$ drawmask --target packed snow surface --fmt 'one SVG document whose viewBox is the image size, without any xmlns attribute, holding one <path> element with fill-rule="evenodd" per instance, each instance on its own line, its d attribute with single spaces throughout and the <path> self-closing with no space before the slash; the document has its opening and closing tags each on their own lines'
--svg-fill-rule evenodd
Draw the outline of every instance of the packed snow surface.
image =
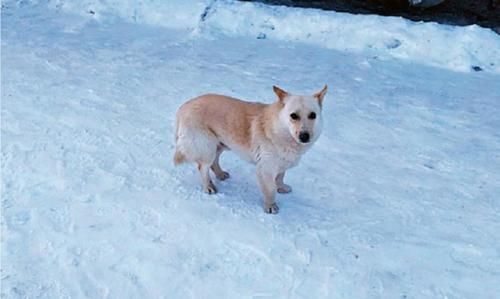
<svg viewBox="0 0 500 299">
<path fill-rule="evenodd" d="M 491 30 L 474 25 L 465 27 L 440 25 L 435 23 L 409 21 L 399 17 L 385 17 L 373 15 L 356 15 L 319 10 L 265 5 L 260 3 L 242 2 L 231 0 L 151 0 L 147 1 L 123 0 L 5 0 L 12 6 L 22 7 L 31 3 L 45 3 L 50 8 L 77 14 L 95 20 L 108 20 L 112 18 L 119 18 L 132 23 L 154 25 L 177 29 L 187 29 L 195 33 L 202 33 L 206 37 L 211 35 L 217 38 L 220 34 L 237 37 L 243 36 L 255 38 L 304 43 L 345 52 L 361 52 L 368 55 L 407 60 L 421 64 L 465 72 L 475 69 L 500 73 L 500 38 Z"/>
<path fill-rule="evenodd" d="M 2 7 L 1 76 L 1 205 L 2 209 L 1 296 L 7 298 L 495 298 L 500 294 L 500 81 L 497 64 L 482 71 L 454 72 L 443 63 L 435 67 L 412 55 L 400 60 L 395 56 L 321 46 L 279 38 L 260 38 L 214 30 L 220 21 L 208 12 L 205 25 L 158 26 L 153 21 L 132 23 L 125 18 L 102 15 L 78 16 L 52 5 L 9 1 Z M 172 167 L 174 115 L 179 105 L 194 96 L 210 91 L 269 103 L 275 100 L 271 87 L 274 83 L 292 92 L 305 94 L 317 91 L 326 83 L 330 89 L 324 102 L 324 134 L 284 180 L 294 188 L 290 195 L 278 195 L 279 215 L 264 215 L 253 167 L 231 153 L 223 154 L 221 165 L 232 174 L 230 180 L 218 183 L 219 195 L 202 194 L 198 173 L 193 165 Z M 421 26 L 433 34 L 448 32 L 447 39 L 433 41 L 437 48 L 456 53 L 449 44 L 465 38 L 457 33 L 470 31 L 476 42 L 499 44 L 485 29 L 419 24 L 393 28 L 390 21 L 380 34 L 396 29 L 403 36 L 413 36 L 413 26 Z M 482 58 L 481 49 L 469 57 L 457 55 L 456 66 L 469 65 L 471 57 Z M 336 13 L 347 26 L 354 26 L 359 17 Z M 220 16 L 231 16 L 231 7 L 221 1 Z M 491 50 L 487 60 L 498 61 L 498 48 Z M 304 10 L 303 14 L 325 18 L 319 11 Z M 286 8 L 259 8 L 280 15 Z M 427 49 L 428 57 L 438 57 L 433 47 Z M 243 19 L 262 18 L 248 14 Z"/>
</svg>

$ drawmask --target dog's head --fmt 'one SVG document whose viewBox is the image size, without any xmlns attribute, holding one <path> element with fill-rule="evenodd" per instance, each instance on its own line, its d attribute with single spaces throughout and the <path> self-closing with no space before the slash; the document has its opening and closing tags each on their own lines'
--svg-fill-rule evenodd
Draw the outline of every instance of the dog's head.
<svg viewBox="0 0 500 299">
<path fill-rule="evenodd" d="M 326 84 L 322 90 L 310 96 L 292 95 L 276 86 L 272 86 L 274 91 L 278 97 L 278 100 L 282 107 L 279 115 L 280 123 L 286 126 L 289 132 L 295 141 L 300 144 L 305 145 L 312 143 L 319 137 L 322 127 L 322 119 L 321 115 L 323 99 L 327 91 L 327 87 Z"/>
</svg>

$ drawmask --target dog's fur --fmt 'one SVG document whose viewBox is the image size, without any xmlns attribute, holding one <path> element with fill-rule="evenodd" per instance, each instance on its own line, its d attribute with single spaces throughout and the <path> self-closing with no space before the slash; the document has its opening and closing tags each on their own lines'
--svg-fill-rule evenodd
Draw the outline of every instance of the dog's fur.
<svg viewBox="0 0 500 299">
<path fill-rule="evenodd" d="M 213 171 L 216 177 L 221 180 L 227 179 L 230 175 L 221 169 L 219 162 L 219 157 L 224 150 L 233 150 L 244 159 L 256 164 L 258 182 L 264 197 L 264 212 L 276 214 L 279 208 L 275 202 L 275 192 L 286 193 L 291 192 L 291 187 L 285 184 L 283 180 L 286 170 L 296 165 L 303 153 L 307 151 L 320 135 L 322 126 L 321 110 L 323 99 L 327 90 L 327 85 L 319 92 L 311 96 L 304 96 L 292 95 L 274 85 L 273 89 L 279 99 L 274 104 L 252 103 L 221 95 L 211 94 L 203 95 L 190 100 L 181 106 L 177 112 L 176 125 L 176 151 L 174 157 L 175 165 L 185 162 L 195 162 L 201 175 L 204 191 L 210 194 L 216 193 L 217 189 L 210 178 L 209 169 Z M 309 134 L 309 142 L 304 142 L 307 137 L 305 133 Z M 316 116 L 314 120 L 312 113 Z"/>
</svg>

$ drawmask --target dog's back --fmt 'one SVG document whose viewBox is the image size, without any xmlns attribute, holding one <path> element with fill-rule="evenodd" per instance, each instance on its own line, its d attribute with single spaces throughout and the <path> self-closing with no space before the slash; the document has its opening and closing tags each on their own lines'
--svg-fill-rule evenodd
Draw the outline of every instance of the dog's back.
<svg viewBox="0 0 500 299">
<path fill-rule="evenodd" d="M 260 103 L 253 103 L 247 102 L 226 96 L 214 94 L 206 94 L 190 100 L 181 106 L 177 112 L 176 127 L 176 152 L 174 156 L 174 163 L 177 164 L 187 161 L 200 163 L 200 161 L 209 160 L 213 158 L 211 154 L 219 146 L 224 146 L 241 153 L 248 151 L 250 147 L 252 122 L 254 122 L 268 105 Z"/>
</svg>

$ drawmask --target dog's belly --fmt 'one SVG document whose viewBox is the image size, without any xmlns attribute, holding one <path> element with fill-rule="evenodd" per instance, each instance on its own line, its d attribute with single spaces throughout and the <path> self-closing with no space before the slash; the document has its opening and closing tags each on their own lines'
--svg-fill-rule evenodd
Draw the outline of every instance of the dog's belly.
<svg viewBox="0 0 500 299">
<path fill-rule="evenodd" d="M 255 157 L 252 152 L 251 150 L 250 150 L 246 147 L 227 140 L 220 140 L 220 146 L 222 150 L 228 150 L 232 151 L 239 157 L 243 160 L 244 160 L 250 163 L 255 164 L 256 162 Z"/>
<path fill-rule="evenodd" d="M 256 161 L 254 156 L 250 153 L 246 151 L 236 150 L 233 151 L 241 158 L 241 159 L 253 164 L 254 164 L 258 161 Z"/>
</svg>

